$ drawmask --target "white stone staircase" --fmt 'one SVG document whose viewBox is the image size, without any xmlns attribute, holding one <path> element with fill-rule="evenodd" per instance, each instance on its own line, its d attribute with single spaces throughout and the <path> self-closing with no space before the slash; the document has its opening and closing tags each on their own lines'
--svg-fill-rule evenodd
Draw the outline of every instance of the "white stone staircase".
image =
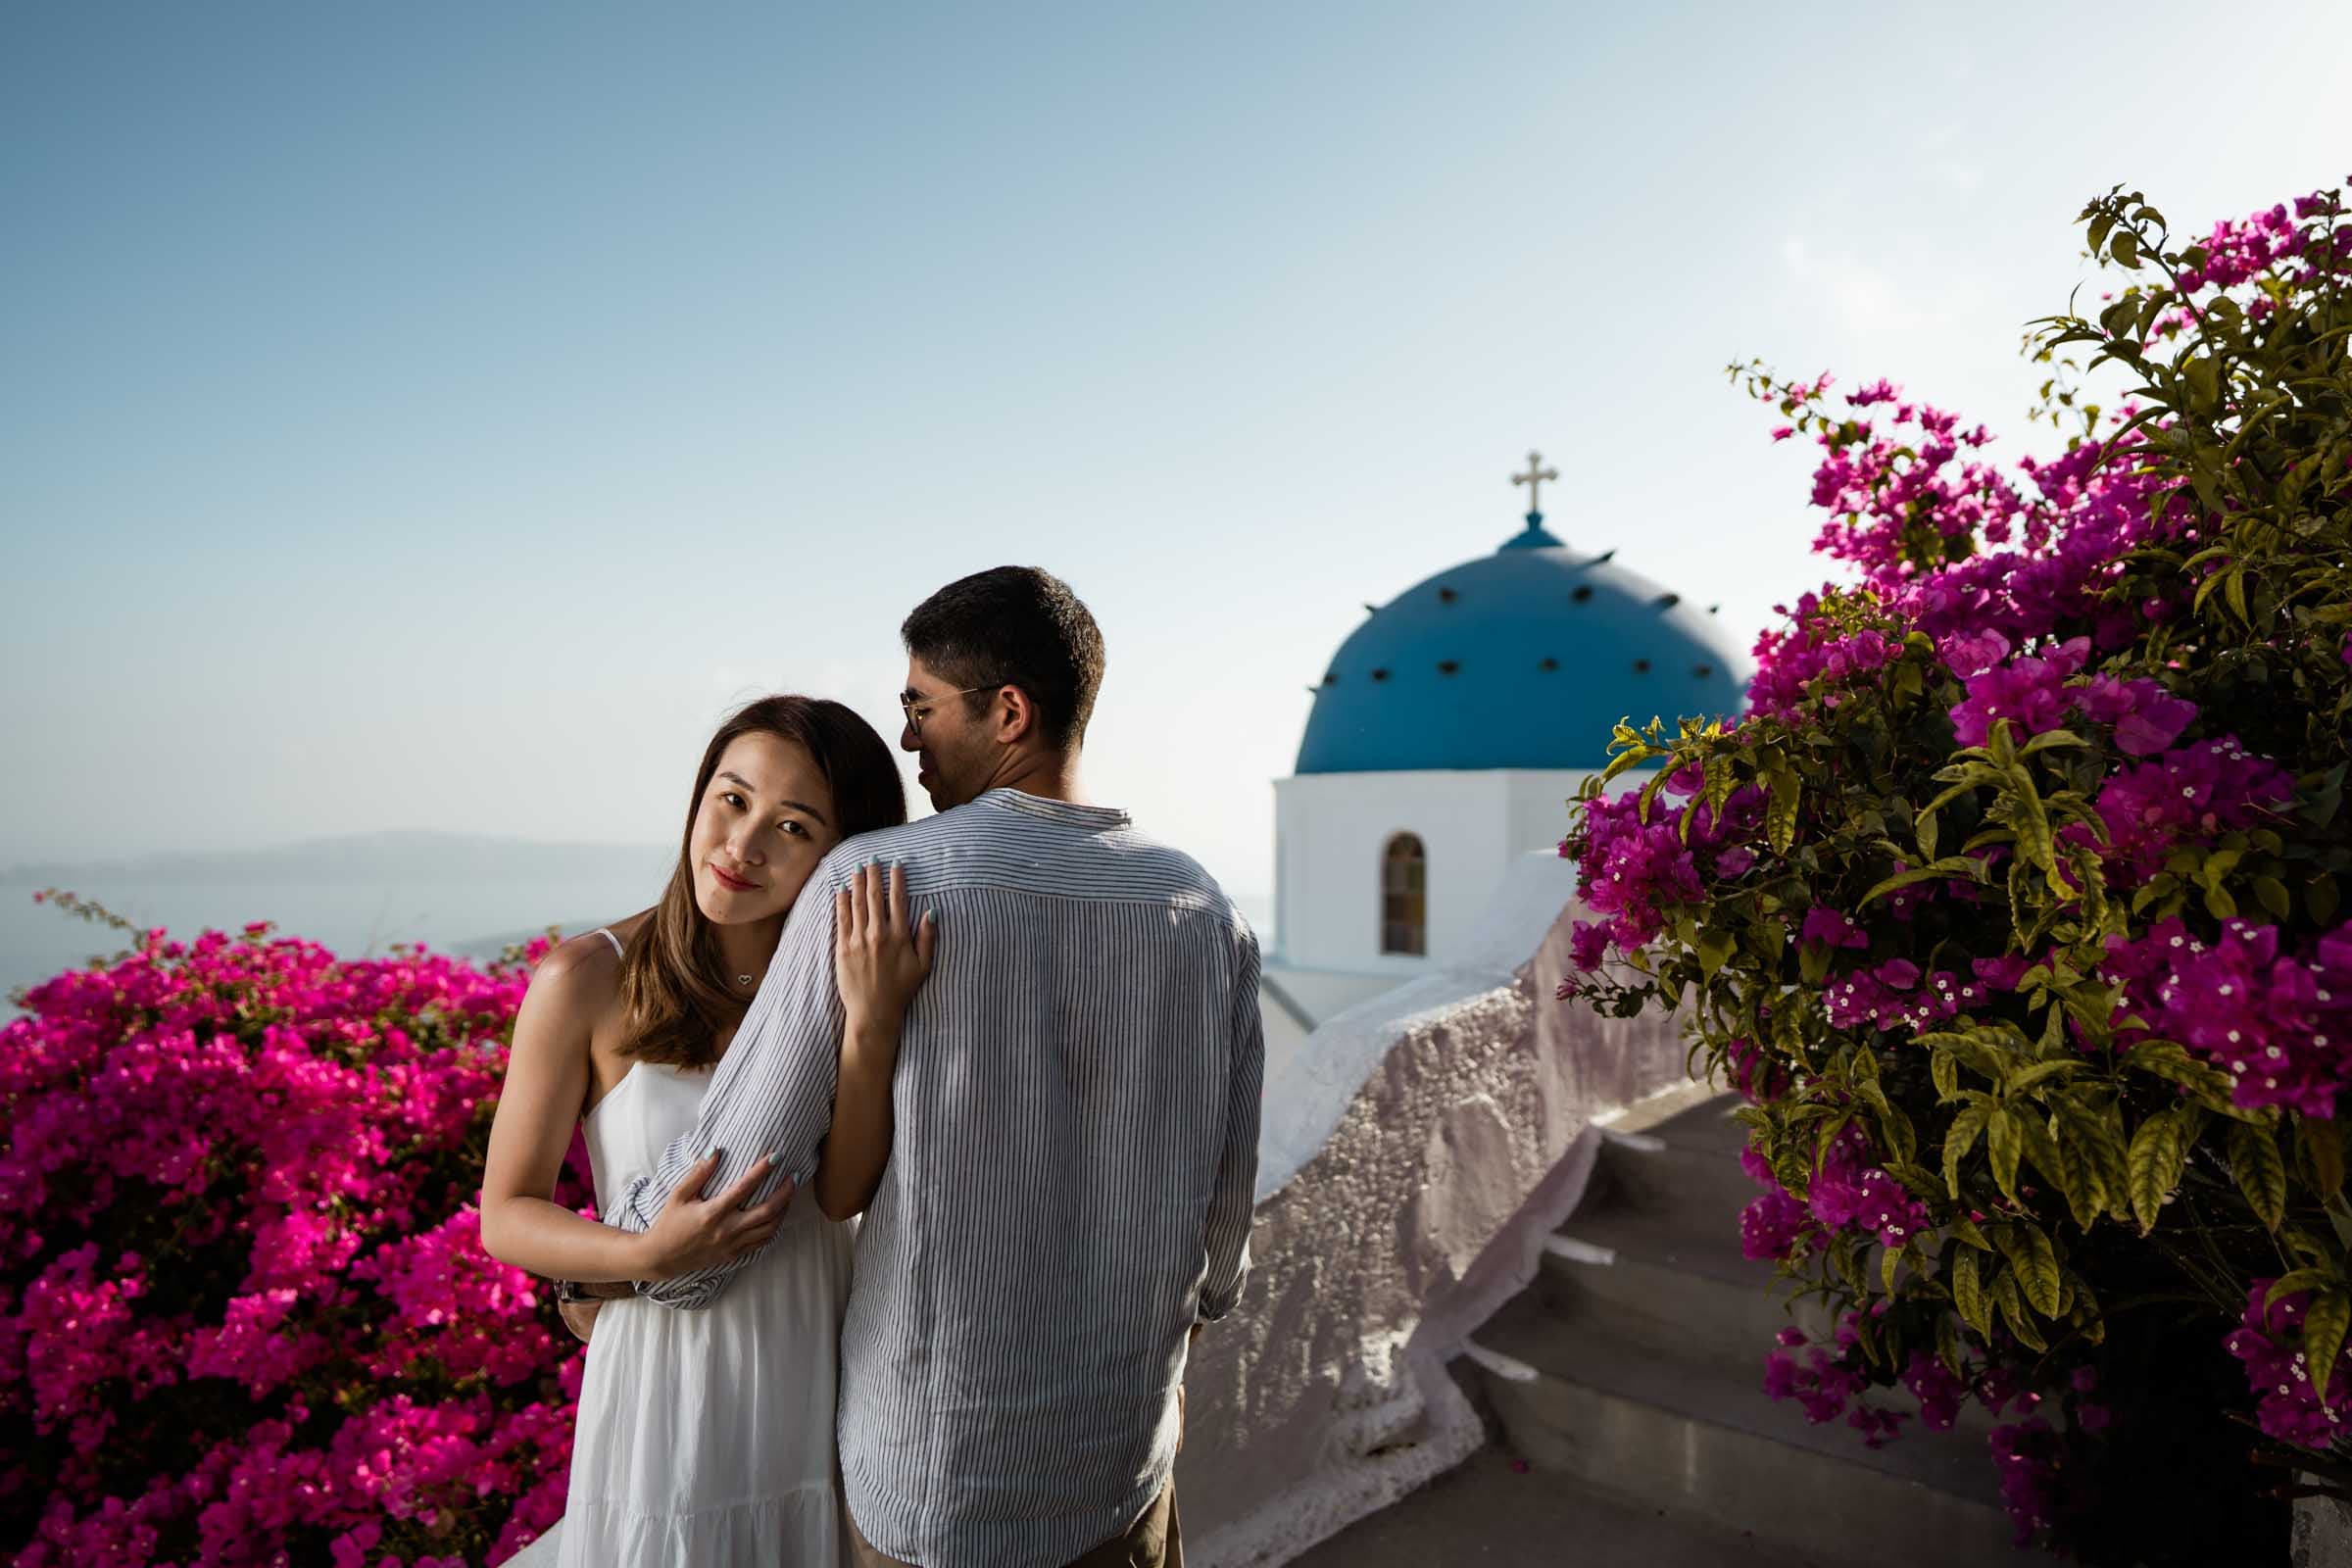
<svg viewBox="0 0 2352 1568">
<path fill-rule="evenodd" d="M 1766 1292 L 1771 1267 L 1740 1256 L 1737 1214 L 1758 1192 L 1737 1163 L 1743 1133 L 1727 1095 L 1638 1135 L 1609 1137 L 1588 1197 L 1546 1253 L 1539 1280 L 1476 1336 L 1489 1354 L 1516 1364 L 1507 1376 L 1487 1369 L 1484 1383 L 1511 1446 L 1534 1466 L 1622 1500 L 1643 1503 L 1828 1564 L 1966 1568 L 2008 1558 L 2010 1535 L 1980 1419 L 1938 1434 L 1910 1419 L 1899 1437 L 1874 1451 L 1843 1422 L 1812 1426 L 1795 1400 L 1774 1402 L 1761 1392 L 1762 1364 L 1776 1331 L 1792 1321 L 1780 1296 Z M 1880 1400 L 1901 1410 L 1917 1405 L 1899 1389 Z M 1811 1333 L 1823 1323 L 1796 1318 Z"/>
<path fill-rule="evenodd" d="M 1305 1568 L 1429 1559 L 1408 1544 L 1442 1534 L 1459 1543 L 1435 1560 L 1638 1564 L 1645 1568 L 1964 1568 L 2018 1562 L 1984 1440 L 1990 1424 L 1972 1402 L 1958 1431 L 1931 1433 L 1915 1418 L 1877 1451 L 1841 1421 L 1812 1426 L 1795 1400 L 1774 1402 L 1762 1391 L 1763 1358 L 1791 1315 L 1767 1285 L 1772 1269 L 1740 1255 L 1738 1213 L 1758 1192 L 1737 1163 L 1742 1136 L 1728 1096 L 1703 1102 L 1637 1135 L 1609 1134 L 1585 1200 L 1548 1246 L 1537 1280 L 1475 1335 L 1475 1377 L 1500 1423 L 1503 1448 L 1356 1526 L 1300 1559 Z M 1879 1392 L 1875 1401 L 1912 1411 L 1917 1402 L 1901 1390 Z"/>
</svg>

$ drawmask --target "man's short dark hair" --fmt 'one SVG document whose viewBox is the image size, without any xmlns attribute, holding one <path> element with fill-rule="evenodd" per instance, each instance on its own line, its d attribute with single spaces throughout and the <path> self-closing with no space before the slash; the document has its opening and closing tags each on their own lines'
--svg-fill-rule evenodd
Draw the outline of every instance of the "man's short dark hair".
<svg viewBox="0 0 2352 1568">
<path fill-rule="evenodd" d="M 904 622 L 901 636 L 908 654 L 958 688 L 1018 686 L 1036 707 L 1042 738 L 1057 749 L 1068 750 L 1083 740 L 1105 665 L 1102 638 L 1092 613 L 1061 580 L 1036 567 L 1001 566 L 967 576 L 941 588 L 916 608 Z M 966 698 L 967 711 L 980 712 L 988 692 L 977 692 Z"/>
</svg>

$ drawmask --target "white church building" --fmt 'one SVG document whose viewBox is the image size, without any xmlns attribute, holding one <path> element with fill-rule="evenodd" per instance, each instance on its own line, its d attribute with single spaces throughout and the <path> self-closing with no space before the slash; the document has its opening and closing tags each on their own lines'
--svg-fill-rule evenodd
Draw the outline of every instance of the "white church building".
<svg viewBox="0 0 2352 1568">
<path fill-rule="evenodd" d="M 1276 780 L 1276 928 L 1267 957 L 1264 1008 L 1270 1051 L 1280 1054 L 1333 1016 L 1431 970 L 1482 962 L 1490 949 L 1515 965 L 1532 949 L 1573 893 L 1573 867 L 1555 856 L 1580 782 L 1602 767 L 1616 722 L 1737 712 L 1742 697 L 1744 662 L 1712 614 L 1615 561 L 1615 550 L 1582 553 L 1547 530 L 1536 503 L 1541 482 L 1557 478 L 1531 453 L 1526 525 L 1496 550 L 1434 574 L 1370 612 L 1321 673 L 1292 777 Z"/>
</svg>

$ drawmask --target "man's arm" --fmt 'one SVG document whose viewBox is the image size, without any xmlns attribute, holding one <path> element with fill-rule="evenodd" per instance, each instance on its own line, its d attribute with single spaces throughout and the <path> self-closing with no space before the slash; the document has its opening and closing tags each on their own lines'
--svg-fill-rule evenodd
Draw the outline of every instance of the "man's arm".
<svg viewBox="0 0 2352 1568">
<path fill-rule="evenodd" d="M 1205 1228 L 1206 1273 L 1199 1296 L 1198 1320 L 1205 1323 L 1224 1316 L 1237 1302 L 1247 1274 L 1249 1234 L 1253 1212 L 1263 1067 L 1263 1036 L 1258 994 L 1261 963 L 1256 938 L 1245 928 L 1240 939 L 1230 1029 L 1231 1058 L 1225 1140 Z"/>
<path fill-rule="evenodd" d="M 777 1157 L 774 1173 L 756 1190 L 754 1201 L 764 1200 L 784 1177 L 806 1186 L 830 1118 L 843 1026 L 833 971 L 833 893 L 844 878 L 831 856 L 811 875 L 796 901 L 768 970 L 703 1099 L 695 1129 L 667 1146 L 654 1174 L 633 1184 L 606 1219 L 630 1232 L 647 1230 L 697 1158 L 713 1148 L 723 1154 L 710 1188 L 721 1189 L 771 1152 Z M 664 1280 L 639 1283 L 638 1293 L 667 1306 L 706 1307 L 755 1253 L 746 1251 L 724 1262 Z"/>
</svg>

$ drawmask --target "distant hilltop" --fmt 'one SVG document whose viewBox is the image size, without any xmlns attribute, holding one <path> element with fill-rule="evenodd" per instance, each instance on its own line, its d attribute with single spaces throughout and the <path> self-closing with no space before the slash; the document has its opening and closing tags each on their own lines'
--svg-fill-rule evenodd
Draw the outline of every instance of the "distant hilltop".
<svg viewBox="0 0 2352 1568">
<path fill-rule="evenodd" d="M 63 886 L 98 883 L 345 883 L 349 882 L 460 884 L 479 882 L 566 881 L 621 876 L 659 884 L 676 852 L 665 846 L 538 842 L 514 838 L 417 831 L 395 831 L 316 839 L 270 848 L 206 852 L 175 852 L 114 859 L 29 861 L 0 869 L 0 883 Z"/>
</svg>

